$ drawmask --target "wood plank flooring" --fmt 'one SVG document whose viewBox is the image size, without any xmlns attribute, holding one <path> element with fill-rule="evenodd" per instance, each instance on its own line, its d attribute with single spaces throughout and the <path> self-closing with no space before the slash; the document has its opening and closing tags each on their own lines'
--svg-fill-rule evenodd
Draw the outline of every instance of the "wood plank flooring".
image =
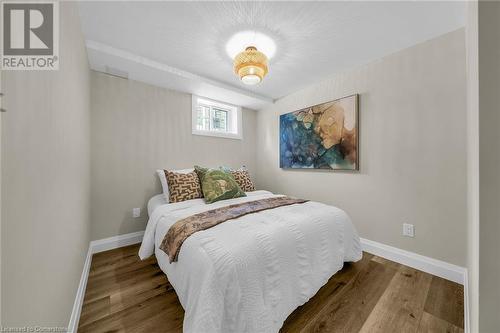
<svg viewBox="0 0 500 333">
<path fill-rule="evenodd" d="M 342 270 L 336 274 L 305 304 L 294 311 L 285 322 L 280 332 L 370 332 L 388 333 L 393 332 L 445 332 L 456 333 L 463 332 L 463 286 L 387 260 L 365 252 L 363 259 L 357 263 L 346 264 Z M 93 255 L 78 332 L 181 332 L 184 312 L 173 289 L 153 258 L 141 262 L 137 255 L 139 244 Z"/>
</svg>

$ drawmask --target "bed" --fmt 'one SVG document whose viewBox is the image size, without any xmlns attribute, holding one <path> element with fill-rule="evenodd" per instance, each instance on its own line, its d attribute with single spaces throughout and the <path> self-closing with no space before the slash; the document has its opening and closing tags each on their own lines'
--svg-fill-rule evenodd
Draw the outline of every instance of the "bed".
<svg viewBox="0 0 500 333">
<path fill-rule="evenodd" d="M 194 199 L 177 203 L 167 203 L 162 195 L 153 197 L 148 204 L 149 220 L 138 255 L 143 259 L 155 254 L 159 265 L 174 288 L 185 311 L 183 330 L 188 333 L 235 332 L 242 333 L 249 332 L 278 332 L 286 318 L 299 306 L 306 302 L 342 267 L 344 262 L 352 262 L 360 260 L 362 256 L 361 246 L 356 230 L 345 212 L 335 207 L 312 201 L 269 209 L 230 220 L 203 231 L 196 232 L 185 240 L 178 254 L 178 261 L 170 263 L 168 255 L 159 247 L 169 229 L 176 221 L 202 212 L 229 205 L 279 196 L 267 191 L 252 191 L 243 197 L 206 204 L 203 199 Z"/>
</svg>

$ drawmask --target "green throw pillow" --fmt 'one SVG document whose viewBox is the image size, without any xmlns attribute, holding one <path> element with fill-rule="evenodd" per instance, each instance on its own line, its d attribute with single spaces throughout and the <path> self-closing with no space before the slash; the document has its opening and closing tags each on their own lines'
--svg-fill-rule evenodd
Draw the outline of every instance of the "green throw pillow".
<svg viewBox="0 0 500 333">
<path fill-rule="evenodd" d="M 210 169 L 194 166 L 200 180 L 204 197 L 207 203 L 212 203 L 217 201 L 246 196 L 246 195 L 241 189 L 231 174 L 217 169 Z"/>
<path fill-rule="evenodd" d="M 205 175 L 207 171 L 212 170 L 209 168 L 203 167 L 195 165 L 194 168 L 195 172 L 196 172 L 201 184 L 204 175 Z"/>
</svg>

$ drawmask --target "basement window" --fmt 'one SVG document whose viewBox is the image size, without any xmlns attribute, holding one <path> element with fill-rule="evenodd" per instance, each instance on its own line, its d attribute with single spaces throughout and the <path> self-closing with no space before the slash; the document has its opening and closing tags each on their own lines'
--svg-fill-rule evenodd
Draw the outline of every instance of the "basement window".
<svg viewBox="0 0 500 333">
<path fill-rule="evenodd" d="M 193 95 L 192 98 L 192 134 L 197 135 L 212 136 L 236 139 L 242 139 L 241 120 L 241 108 L 233 105 Z"/>
</svg>

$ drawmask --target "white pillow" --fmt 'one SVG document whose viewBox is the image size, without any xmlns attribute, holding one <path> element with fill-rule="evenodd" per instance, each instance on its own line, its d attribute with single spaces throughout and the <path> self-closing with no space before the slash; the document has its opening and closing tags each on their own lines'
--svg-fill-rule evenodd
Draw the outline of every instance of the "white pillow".
<svg viewBox="0 0 500 333">
<path fill-rule="evenodd" d="M 157 172 L 158 175 L 160 180 L 163 192 L 164 195 L 167 203 L 169 203 L 169 194 L 168 185 L 164 169 L 158 169 Z M 172 172 L 186 174 L 194 171 L 194 168 L 189 168 L 191 169 L 170 170 L 168 170 Z"/>
</svg>

